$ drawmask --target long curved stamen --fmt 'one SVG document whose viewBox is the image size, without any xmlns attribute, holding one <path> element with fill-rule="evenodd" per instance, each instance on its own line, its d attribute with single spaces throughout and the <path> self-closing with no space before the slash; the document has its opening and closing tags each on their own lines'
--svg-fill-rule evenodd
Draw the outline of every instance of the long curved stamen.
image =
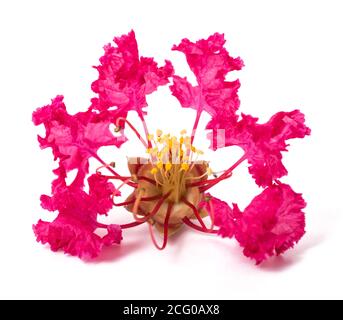
<svg viewBox="0 0 343 320">
<path fill-rule="evenodd" d="M 114 176 L 106 175 L 100 172 L 98 169 L 103 168 L 105 168 L 105 166 L 102 166 L 98 168 L 97 169 L 96 173 L 101 174 L 101 176 L 106 178 L 109 179 L 125 181 L 126 180 L 132 180 L 130 176 Z"/>
<path fill-rule="evenodd" d="M 173 205 L 174 204 L 170 203 L 168 205 L 166 216 L 164 222 L 164 228 L 163 241 L 162 246 L 159 246 L 157 242 L 154 234 L 153 227 L 150 223 L 149 225 L 149 230 L 152 241 L 155 246 L 158 250 L 162 250 L 166 247 L 168 238 L 169 219 L 170 217 Z"/>
<path fill-rule="evenodd" d="M 153 209 L 151 213 L 150 213 L 144 218 L 139 221 L 135 221 L 131 223 L 119 225 L 123 229 L 134 227 L 139 225 L 147 221 L 155 215 L 158 211 L 167 197 L 171 194 L 169 193 L 165 195 L 161 197 L 161 198 L 158 202 Z"/>
<path fill-rule="evenodd" d="M 111 162 L 111 163 L 99 166 L 100 167 L 96 168 L 96 173 L 100 173 L 98 174 L 102 173 L 99 171 L 103 168 L 105 168 L 109 167 L 113 168 L 115 167 L 115 163 L 113 162 Z"/>
<path fill-rule="evenodd" d="M 104 168 L 105 168 L 109 171 L 117 178 L 120 180 L 124 180 L 128 177 L 123 177 L 116 172 L 113 168 L 99 157 L 97 153 L 88 148 L 81 145 L 77 143 L 74 143 L 73 145 L 88 152 L 91 155 L 102 164 Z"/>
<path fill-rule="evenodd" d="M 131 177 L 117 176 L 113 176 L 103 175 L 100 171 L 101 168 L 106 168 L 109 166 L 102 165 L 96 169 L 96 173 L 101 175 L 101 176 L 106 178 L 109 179 L 118 180 L 122 181 L 122 182 L 117 189 L 118 190 L 119 190 L 125 185 L 132 186 L 130 187 L 137 188 L 138 184 L 132 181 Z"/>
<path fill-rule="evenodd" d="M 143 180 L 148 182 L 154 185 L 156 185 L 156 181 L 147 177 L 143 176 L 137 176 L 137 180 Z"/>
<path fill-rule="evenodd" d="M 194 152 L 191 153 L 191 156 L 190 161 L 192 164 L 190 168 L 189 167 L 189 171 L 192 171 L 198 160 L 199 155 L 203 154 L 204 153 L 200 150 L 198 150 L 194 148 L 196 156 L 194 160 L 193 158 Z"/>
<path fill-rule="evenodd" d="M 191 183 L 186 184 L 186 187 L 190 187 L 188 188 L 195 187 L 204 187 L 208 185 L 215 184 L 230 177 L 231 177 L 232 173 L 230 172 L 229 174 L 225 175 L 224 174 L 216 178 L 212 179 L 204 180 Z"/>
<path fill-rule="evenodd" d="M 192 209 L 195 216 L 201 225 L 204 230 L 208 230 L 208 229 L 204 223 L 196 207 L 191 203 L 184 198 L 183 197 L 182 202 L 183 202 L 189 207 Z"/>
<path fill-rule="evenodd" d="M 131 181 L 131 177 L 121 183 L 117 189 L 118 192 L 124 185 L 131 185 L 129 184 Z M 136 187 L 139 185 L 135 184 Z"/>
<path fill-rule="evenodd" d="M 140 221 L 141 219 L 141 218 L 137 216 L 137 214 L 140 202 L 141 202 L 142 197 L 146 191 L 144 190 L 146 189 L 140 189 L 138 192 L 138 194 L 134 202 L 132 212 L 134 217 L 136 221 Z"/>
<path fill-rule="evenodd" d="M 232 172 L 230 172 L 230 173 L 224 176 L 221 176 L 215 179 L 210 179 L 207 184 L 201 185 L 199 187 L 200 192 L 202 193 L 206 191 L 214 186 L 220 182 L 229 178 L 232 176 Z"/>
<path fill-rule="evenodd" d="M 212 171 L 209 167 L 204 173 L 198 176 L 191 176 L 184 178 L 187 180 L 195 180 L 204 178 L 204 177 L 212 174 Z"/>
<path fill-rule="evenodd" d="M 163 182 L 162 182 L 157 178 L 157 174 L 155 172 L 154 176 L 155 182 L 156 185 L 160 185 L 163 186 Z"/>
<path fill-rule="evenodd" d="M 121 130 L 122 127 L 121 127 L 119 123 L 122 121 L 123 122 L 127 123 L 128 125 L 136 135 L 140 141 L 141 141 L 145 148 L 148 148 L 149 146 L 148 144 L 139 133 L 137 129 L 132 125 L 130 121 L 123 117 L 118 117 L 116 121 L 116 130 L 117 132 Z"/>
<path fill-rule="evenodd" d="M 244 154 L 240 159 L 236 161 L 233 165 L 217 178 L 201 181 L 196 182 L 185 185 L 188 187 L 196 187 L 204 186 L 204 191 L 212 187 L 218 183 L 219 182 L 230 177 L 232 173 L 233 170 L 245 160 L 246 160 L 246 155 Z"/>
<path fill-rule="evenodd" d="M 204 193 L 205 192 L 209 189 L 214 186 L 221 181 L 225 180 L 231 177 L 232 175 L 232 173 L 228 174 L 227 176 L 223 177 L 218 180 L 214 179 L 214 182 L 211 178 L 211 180 L 209 180 L 209 183 L 202 186 L 199 186 L 199 189 L 200 193 Z"/>
<path fill-rule="evenodd" d="M 136 198 L 134 198 L 130 200 L 120 203 L 114 203 L 114 200 L 112 196 L 112 199 L 113 205 L 118 207 L 121 206 L 126 206 L 132 204 L 136 201 Z M 161 195 L 159 194 L 154 196 L 148 197 L 143 197 L 139 200 L 141 200 L 141 202 L 148 201 L 152 201 L 157 200 L 161 198 Z"/>
<path fill-rule="evenodd" d="M 211 230 L 209 229 L 205 230 L 199 226 L 195 224 L 192 222 L 191 221 L 188 217 L 184 217 L 182 221 L 187 225 L 192 228 L 196 230 L 201 232 L 213 234 L 217 234 L 218 230 Z"/>
<path fill-rule="evenodd" d="M 135 201 L 135 197 L 134 199 L 119 203 L 115 203 L 114 200 L 113 196 L 112 198 L 112 202 L 114 206 L 118 207 L 122 206 L 126 206 L 134 203 Z"/>
</svg>

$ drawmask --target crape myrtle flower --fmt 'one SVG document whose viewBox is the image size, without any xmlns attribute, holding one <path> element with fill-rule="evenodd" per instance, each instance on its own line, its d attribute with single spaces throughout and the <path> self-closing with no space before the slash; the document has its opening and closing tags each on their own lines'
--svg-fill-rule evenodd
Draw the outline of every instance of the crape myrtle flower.
<svg viewBox="0 0 343 320">
<path fill-rule="evenodd" d="M 98 79 L 91 84 L 95 95 L 88 110 L 72 115 L 68 113 L 62 96 L 58 96 L 49 104 L 34 111 L 32 119 L 35 125 L 44 125 L 46 132 L 45 137 L 37 136 L 41 148 L 50 148 L 58 165 L 54 172 L 56 176 L 52 183 L 51 195 L 41 195 L 41 205 L 44 209 L 58 213 L 56 219 L 50 222 L 40 220 L 32 227 L 38 241 L 49 245 L 52 251 L 62 250 L 66 253 L 85 259 L 96 258 L 104 246 L 119 245 L 122 239 L 122 231 L 145 223 L 148 227 L 150 236 L 157 249 L 162 250 L 167 246 L 168 238 L 185 226 L 201 232 L 236 239 L 243 248 L 243 253 L 258 264 L 271 256 L 282 254 L 300 240 L 305 232 L 305 219 L 303 210 L 306 204 L 301 195 L 279 180 L 288 173 L 282 161 L 282 152 L 287 151 L 289 139 L 302 138 L 310 134 L 310 130 L 305 124 L 304 115 L 298 110 L 276 113 L 265 123 L 259 123 L 258 118 L 238 112 L 240 105 L 238 94 L 240 80 L 226 81 L 228 72 L 240 70 L 244 65 L 242 59 L 231 57 L 225 47 L 224 35 L 218 33 L 194 43 L 185 38 L 171 49 L 184 53 L 188 64 L 196 79 L 196 85 L 192 85 L 188 80 L 175 74 L 171 62 L 167 60 L 161 68 L 152 58 L 140 57 L 134 31 L 114 39 L 115 46 L 109 44 L 104 47 L 104 54 L 100 59 L 100 65 L 95 67 L 99 74 Z M 172 93 L 183 108 L 192 108 L 196 112 L 193 126 L 180 132 L 179 137 L 159 130 L 151 134 L 145 120 L 147 104 L 146 96 L 167 83 Z M 244 162 L 248 162 L 250 175 L 262 190 L 243 211 L 236 203 L 231 204 L 210 194 L 210 189 L 222 181 L 230 178 L 236 168 Z M 240 147 L 245 153 L 234 163 L 230 164 L 218 174 L 213 172 L 208 161 L 202 159 L 206 155 L 193 144 L 200 118 L 204 111 L 211 117 L 206 127 L 212 150 L 234 146 Z M 146 150 L 146 156 L 139 155 L 128 159 L 129 176 L 123 176 L 115 171 L 114 163 L 106 161 L 97 154 L 100 147 L 120 148 L 123 143 L 130 143 L 125 136 L 125 130 L 132 130 Z M 124 207 L 134 218 L 125 224 L 103 224 L 98 221 L 99 215 L 115 214 L 116 207 Z M 142 135 L 127 118 L 129 111 L 136 111 L 144 129 Z M 122 187 L 133 188 L 132 193 L 122 202 L 117 201 Z M 91 157 L 100 163 L 95 173 L 89 173 L 89 161 Z M 65 181 L 70 170 L 76 170 L 77 174 L 70 184 Z M 105 229 L 105 235 L 101 237 L 96 233 L 96 229 Z M 157 238 L 156 233 L 161 235 L 161 240 Z"/>
</svg>

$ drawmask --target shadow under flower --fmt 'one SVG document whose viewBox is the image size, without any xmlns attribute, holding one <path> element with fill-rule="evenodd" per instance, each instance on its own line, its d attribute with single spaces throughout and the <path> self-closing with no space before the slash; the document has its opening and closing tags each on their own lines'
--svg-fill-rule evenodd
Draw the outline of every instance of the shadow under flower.
<svg viewBox="0 0 343 320">
<path fill-rule="evenodd" d="M 136 252 L 142 247 L 144 246 L 144 243 L 137 241 L 133 241 L 135 242 L 126 243 L 116 246 L 116 245 L 104 248 L 98 257 L 89 261 L 88 262 L 96 264 L 106 262 L 111 262 L 119 260 L 126 257 L 127 256 Z"/>
<path fill-rule="evenodd" d="M 260 270 L 265 271 L 272 272 L 276 272 L 281 271 L 290 267 L 296 264 L 300 261 L 301 261 L 302 257 L 301 255 L 297 253 L 290 256 L 284 257 L 286 256 L 278 256 L 272 257 L 262 263 L 259 267 Z"/>
<path fill-rule="evenodd" d="M 296 249 L 292 250 L 284 255 L 271 257 L 256 267 L 260 270 L 267 272 L 280 272 L 293 266 L 300 262 L 307 251 L 324 242 L 325 236 L 322 234 L 319 235 L 312 235 L 301 243 Z M 96 264 L 116 261 L 126 257 L 144 248 L 149 245 L 147 241 L 146 232 L 145 228 L 141 228 L 140 230 L 135 230 L 135 239 L 132 239 L 128 242 L 125 241 L 125 236 L 121 245 L 115 246 L 105 247 L 97 258 L 87 261 L 88 262 Z M 222 256 L 227 256 L 227 250 L 231 251 L 232 256 L 238 258 L 240 265 L 244 264 L 249 265 L 254 268 L 256 268 L 253 261 L 247 258 L 242 255 L 242 247 L 241 249 L 237 243 L 237 246 L 228 246 L 221 241 L 213 241 L 215 246 L 216 245 L 222 246 L 226 253 L 226 254 Z M 177 256 L 180 254 L 180 245 L 186 242 L 186 228 L 182 228 L 178 233 L 172 236 L 169 240 L 169 244 L 173 249 L 177 244 L 178 250 L 172 250 L 172 253 Z"/>
<path fill-rule="evenodd" d="M 134 254 L 139 250 L 143 248 L 147 245 L 146 238 L 146 228 L 137 228 L 134 232 L 130 230 L 126 230 L 123 235 L 123 239 L 120 245 L 113 245 L 108 247 L 104 247 L 98 257 L 86 262 L 95 263 L 93 264 L 103 263 L 116 261 L 126 257 L 132 254 Z M 131 233 L 131 237 L 126 234 L 126 232 Z"/>
<path fill-rule="evenodd" d="M 318 235 L 311 235 L 311 237 L 303 241 L 304 242 L 295 249 L 291 250 L 288 254 L 272 257 L 262 263 L 259 267 L 260 270 L 268 272 L 278 272 L 288 268 L 300 262 L 303 258 L 305 252 L 320 244 L 324 241 L 325 237 L 322 233 Z"/>
</svg>

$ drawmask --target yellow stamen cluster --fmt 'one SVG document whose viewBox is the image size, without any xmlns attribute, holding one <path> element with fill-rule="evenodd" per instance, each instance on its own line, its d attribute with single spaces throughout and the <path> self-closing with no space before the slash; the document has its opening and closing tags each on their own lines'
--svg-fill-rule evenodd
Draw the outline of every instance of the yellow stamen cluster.
<svg viewBox="0 0 343 320">
<path fill-rule="evenodd" d="M 181 130 L 181 136 L 179 139 L 175 136 L 171 136 L 170 134 L 163 134 L 162 130 L 156 130 L 156 136 L 149 134 L 148 138 L 153 146 L 145 151 L 150 155 L 152 164 L 154 165 L 153 172 L 159 172 L 154 170 L 155 169 L 162 170 L 166 172 L 170 171 L 173 164 L 178 164 L 181 171 L 187 171 L 190 167 L 190 163 L 195 160 L 193 159 L 195 154 L 196 156 L 204 154 L 201 150 L 196 149 L 191 143 L 191 138 L 188 136 L 186 136 L 186 130 Z"/>
<path fill-rule="evenodd" d="M 185 192 L 187 179 L 200 178 L 210 173 L 210 169 L 208 168 L 207 172 L 200 177 L 193 177 L 193 174 L 190 174 L 197 160 L 198 156 L 203 154 L 203 152 L 194 147 L 191 142 L 191 137 L 186 135 L 186 129 L 180 132 L 181 136 L 178 138 L 169 134 L 163 134 L 162 130 L 157 130 L 155 135 L 149 134 L 148 139 L 151 145 L 152 146 L 145 151 L 150 155 L 150 162 L 152 165 L 151 173 L 154 177 L 157 184 L 161 186 L 164 194 L 171 192 L 169 198 L 171 201 L 178 202 Z"/>
</svg>

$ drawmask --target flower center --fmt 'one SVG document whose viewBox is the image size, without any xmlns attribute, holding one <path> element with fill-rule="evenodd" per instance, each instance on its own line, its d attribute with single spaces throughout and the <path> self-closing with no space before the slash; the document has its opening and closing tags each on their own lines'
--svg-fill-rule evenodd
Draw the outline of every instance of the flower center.
<svg viewBox="0 0 343 320">
<path fill-rule="evenodd" d="M 150 161 L 152 168 L 150 171 L 154 178 L 163 195 L 168 195 L 167 200 L 174 203 L 178 203 L 185 195 L 187 190 L 186 184 L 192 180 L 199 179 L 211 174 L 211 170 L 206 162 L 206 171 L 198 171 L 198 156 L 203 154 L 203 152 L 194 147 L 191 142 L 191 137 L 186 135 L 186 130 L 181 130 L 181 137 L 172 136 L 169 134 L 163 134 L 162 130 L 157 130 L 156 135 L 149 135 L 148 137 L 151 147 L 146 150 L 150 157 Z M 199 162 L 204 165 L 203 161 Z"/>
</svg>

